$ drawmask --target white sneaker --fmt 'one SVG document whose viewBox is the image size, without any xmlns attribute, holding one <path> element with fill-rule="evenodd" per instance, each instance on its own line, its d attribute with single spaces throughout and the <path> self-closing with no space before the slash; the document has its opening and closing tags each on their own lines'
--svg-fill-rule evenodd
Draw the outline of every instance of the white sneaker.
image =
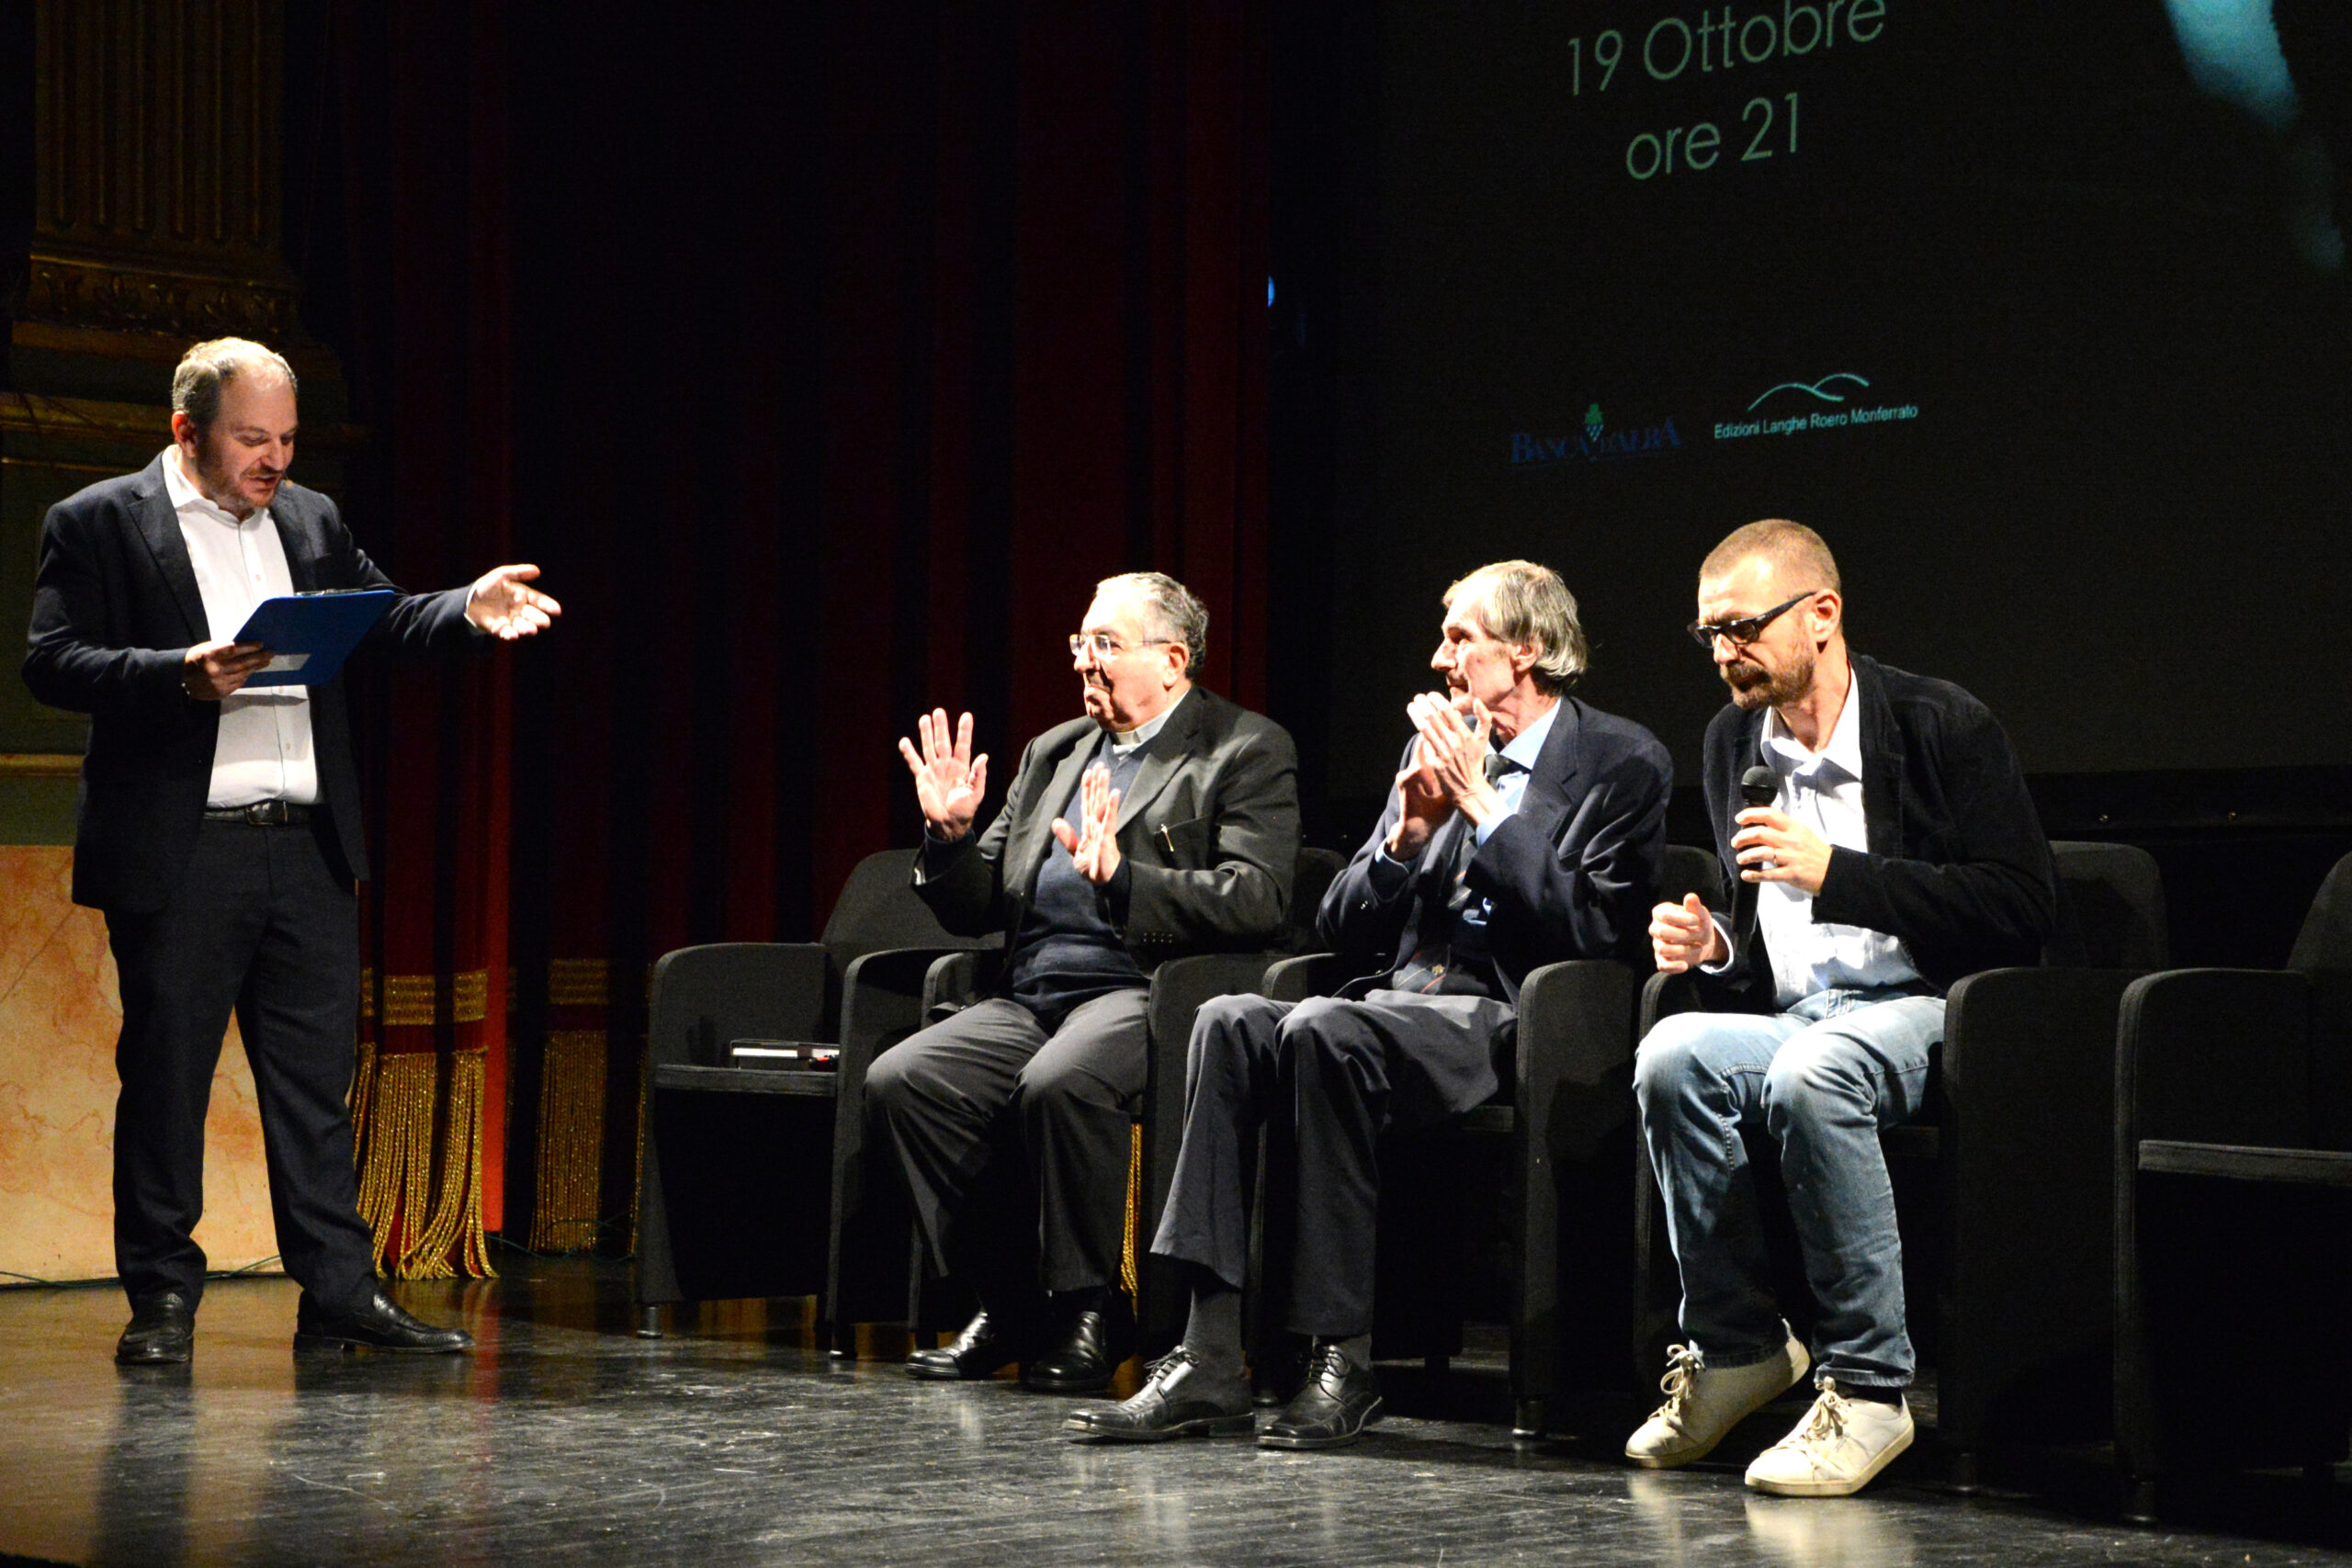
<svg viewBox="0 0 2352 1568">
<path fill-rule="evenodd" d="M 1731 1368 L 1708 1369 L 1695 1347 L 1672 1346 L 1668 1367 L 1660 1385 L 1668 1398 L 1628 1440 L 1624 1453 L 1638 1465 L 1655 1470 L 1690 1463 L 1709 1453 L 1736 1425 L 1796 1383 L 1811 1364 L 1805 1348 L 1792 1334 L 1779 1352 L 1760 1362 Z"/>
<path fill-rule="evenodd" d="M 1913 1443 L 1916 1429 L 1905 1403 L 1846 1398 L 1838 1393 L 1834 1379 L 1824 1377 L 1814 1407 L 1786 1438 L 1757 1457 L 1747 1471 L 1747 1485 L 1763 1493 L 1796 1496 L 1844 1496 L 1859 1491 Z"/>
</svg>

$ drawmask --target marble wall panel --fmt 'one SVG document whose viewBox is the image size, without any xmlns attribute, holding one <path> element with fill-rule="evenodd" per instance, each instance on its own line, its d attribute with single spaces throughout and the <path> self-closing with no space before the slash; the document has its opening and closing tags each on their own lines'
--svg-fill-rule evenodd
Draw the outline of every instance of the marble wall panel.
<svg viewBox="0 0 2352 1568">
<path fill-rule="evenodd" d="M 116 1090 L 113 1054 L 120 1019 L 117 980 L 101 915 L 70 903 L 71 849 L 0 845 L 0 1276 L 85 1280 L 112 1276 L 111 1137 Z M 232 1026 L 214 1082 L 207 1132 L 206 1215 L 196 1235 L 215 1269 L 241 1269 L 276 1253 L 253 1079 Z"/>
</svg>

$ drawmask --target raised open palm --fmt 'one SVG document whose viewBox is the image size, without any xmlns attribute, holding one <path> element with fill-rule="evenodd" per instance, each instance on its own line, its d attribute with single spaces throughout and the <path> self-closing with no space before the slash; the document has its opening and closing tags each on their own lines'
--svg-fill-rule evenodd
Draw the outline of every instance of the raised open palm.
<svg viewBox="0 0 2352 1568">
<path fill-rule="evenodd" d="M 965 712 L 952 731 L 944 709 L 936 709 L 917 718 L 921 750 L 903 737 L 898 745 L 913 775 L 921 811 L 933 830 L 941 838 L 956 840 L 969 831 L 986 789 L 987 755 L 972 755 L 973 716 Z"/>
</svg>

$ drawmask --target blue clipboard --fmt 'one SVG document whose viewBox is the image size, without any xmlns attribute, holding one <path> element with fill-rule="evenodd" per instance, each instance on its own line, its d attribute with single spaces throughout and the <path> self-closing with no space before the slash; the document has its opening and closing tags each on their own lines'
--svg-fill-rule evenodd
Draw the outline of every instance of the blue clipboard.
<svg viewBox="0 0 2352 1568">
<path fill-rule="evenodd" d="M 380 589 L 322 592 L 273 597 L 258 604 L 232 640 L 266 647 L 273 655 L 270 662 L 245 681 L 246 687 L 322 684 L 334 679 L 351 652 L 398 598 L 393 591 Z"/>
</svg>

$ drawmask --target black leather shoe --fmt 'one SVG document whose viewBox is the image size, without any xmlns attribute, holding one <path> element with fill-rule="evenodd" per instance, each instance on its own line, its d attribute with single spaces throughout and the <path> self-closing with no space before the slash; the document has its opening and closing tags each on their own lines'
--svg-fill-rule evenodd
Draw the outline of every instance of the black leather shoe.
<svg viewBox="0 0 2352 1568">
<path fill-rule="evenodd" d="M 470 1335 L 459 1329 L 437 1327 L 419 1321 L 387 1298 L 380 1290 L 370 1288 L 359 1303 L 338 1313 L 325 1309 L 305 1290 L 299 1301 L 294 1348 L 298 1351 L 360 1348 L 418 1353 L 466 1353 L 475 1347 Z"/>
<path fill-rule="evenodd" d="M 1131 1398 L 1114 1407 L 1076 1410 L 1065 1422 L 1065 1430 L 1081 1438 L 1110 1441 L 1149 1442 L 1185 1437 L 1247 1436 L 1255 1431 L 1255 1416 L 1247 1382 L 1238 1377 L 1220 1377 L 1203 1369 L 1189 1350 L 1180 1346 L 1169 1355 L 1152 1363 L 1146 1384 Z"/>
<path fill-rule="evenodd" d="M 131 1319 L 119 1340 L 115 1359 L 127 1365 L 158 1365 L 188 1363 L 192 1358 L 194 1308 L 186 1293 L 176 1290 L 167 1290 L 133 1300 Z"/>
<path fill-rule="evenodd" d="M 1017 1348 L 984 1311 L 976 1314 L 949 1346 L 911 1351 L 905 1365 L 910 1376 L 929 1381 L 985 1380 L 1018 1359 Z"/>
<path fill-rule="evenodd" d="M 1123 1294 L 1108 1292 L 1104 1306 L 1080 1310 L 1066 1334 L 1051 1348 L 1025 1363 L 1021 1381 L 1023 1387 L 1037 1392 L 1063 1393 L 1099 1393 L 1107 1387 L 1116 1368 L 1133 1353 L 1135 1334 L 1133 1314 Z"/>
<path fill-rule="evenodd" d="M 1258 1437 L 1261 1447 L 1299 1450 L 1340 1447 L 1356 1442 L 1365 1426 L 1376 1418 L 1382 1403 L 1372 1370 L 1355 1368 L 1339 1342 L 1317 1341 L 1310 1353 L 1307 1382 L 1285 1409 Z"/>
</svg>

